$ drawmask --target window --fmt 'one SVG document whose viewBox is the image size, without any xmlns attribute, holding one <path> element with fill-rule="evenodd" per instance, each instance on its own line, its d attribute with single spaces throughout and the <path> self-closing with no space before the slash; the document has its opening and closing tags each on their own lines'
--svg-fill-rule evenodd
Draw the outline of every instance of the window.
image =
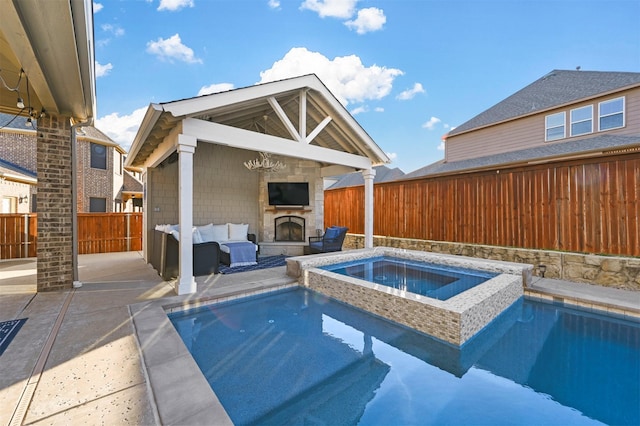
<svg viewBox="0 0 640 426">
<path fill-rule="evenodd" d="M 599 104 L 599 130 L 602 131 L 617 128 L 624 127 L 625 124 L 624 119 L 624 108 L 625 98 L 622 97 L 598 103 Z"/>
<path fill-rule="evenodd" d="M 570 128 L 571 136 L 576 136 L 594 132 L 593 131 L 593 108 L 592 104 L 587 106 L 571 110 L 570 114 L 571 126 Z"/>
<path fill-rule="evenodd" d="M 106 212 L 106 198 L 98 198 L 90 197 L 90 207 L 89 211 L 92 212 Z"/>
<path fill-rule="evenodd" d="M 107 151 L 105 146 L 99 144 L 91 143 L 91 168 L 101 169 L 106 170 L 107 168 Z"/>
<path fill-rule="evenodd" d="M 546 132 L 545 141 L 551 141 L 564 138 L 565 136 L 565 112 L 558 113 L 546 116 L 545 121 L 545 126 Z"/>
</svg>

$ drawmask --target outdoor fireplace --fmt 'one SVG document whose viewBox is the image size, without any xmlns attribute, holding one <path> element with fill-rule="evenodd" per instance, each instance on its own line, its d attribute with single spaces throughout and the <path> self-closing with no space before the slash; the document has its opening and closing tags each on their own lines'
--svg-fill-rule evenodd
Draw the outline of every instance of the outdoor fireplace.
<svg viewBox="0 0 640 426">
<path fill-rule="evenodd" d="M 305 242 L 305 219 L 297 216 L 283 216 L 275 218 L 275 241 L 298 242 Z"/>
</svg>

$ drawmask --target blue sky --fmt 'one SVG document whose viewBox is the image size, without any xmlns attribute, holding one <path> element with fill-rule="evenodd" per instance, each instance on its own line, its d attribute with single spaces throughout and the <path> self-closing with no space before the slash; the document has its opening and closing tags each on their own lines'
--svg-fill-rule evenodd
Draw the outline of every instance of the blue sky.
<svg viewBox="0 0 640 426">
<path fill-rule="evenodd" d="M 130 0 L 103 0 L 94 2 L 98 118 L 95 125 L 128 150 L 148 105 L 315 72 L 376 142 L 393 160 L 389 167 L 398 167 L 407 173 L 444 158 L 441 136 L 554 69 L 640 72 L 640 0 L 501 0 L 497 1 L 471 0 Z"/>
</svg>

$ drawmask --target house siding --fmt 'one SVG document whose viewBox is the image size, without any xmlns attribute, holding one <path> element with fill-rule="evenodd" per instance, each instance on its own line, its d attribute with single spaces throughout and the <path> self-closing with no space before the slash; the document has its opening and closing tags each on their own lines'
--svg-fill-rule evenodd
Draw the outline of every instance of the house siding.
<svg viewBox="0 0 640 426">
<path fill-rule="evenodd" d="M 463 160 L 541 146 L 552 143 L 560 143 L 591 136 L 606 134 L 633 135 L 640 135 L 640 120 L 634 119 L 640 116 L 640 87 L 631 90 L 623 91 L 582 102 L 571 104 L 528 117 L 521 118 L 462 134 L 449 137 L 446 142 L 445 160 L 450 162 Z M 607 100 L 617 98 L 625 95 L 625 127 L 601 132 L 597 132 L 598 110 L 598 103 Z M 593 124 L 594 132 L 569 138 L 570 110 L 587 105 L 593 105 Z M 563 111 L 567 112 L 565 125 L 566 137 L 552 142 L 545 142 L 545 116 Z"/>
<path fill-rule="evenodd" d="M 320 168 L 317 162 L 286 157 L 273 157 L 286 164 L 286 169 L 276 173 L 266 173 L 247 170 L 242 163 L 255 159 L 258 153 L 209 143 L 199 142 L 194 153 L 194 176 L 193 225 L 233 223 L 249 223 L 249 232 L 256 234 L 259 241 L 274 241 L 274 218 L 288 214 L 305 217 L 305 236 L 315 235 L 315 230 L 323 228 L 323 209 L 324 199 L 323 180 L 320 174 Z M 179 222 L 178 199 L 178 161 L 170 163 L 165 160 L 164 165 L 148 170 L 144 178 L 147 186 L 144 209 L 147 220 L 145 227 L 146 231 L 145 256 L 150 252 L 153 239 L 153 230 L 156 224 L 174 224 Z M 288 182 L 309 182 L 310 205 L 303 210 L 276 210 L 268 205 L 267 185 L 269 181 Z"/>
<path fill-rule="evenodd" d="M 194 189 L 193 224 L 198 225 L 213 223 L 249 223 L 250 232 L 256 232 L 258 224 L 258 191 L 259 173 L 249 171 L 241 165 L 255 157 L 255 153 L 227 147 L 199 142 L 194 155 Z M 151 231 L 156 224 L 178 223 L 178 161 L 159 168 L 149 170 L 147 175 L 148 191 L 145 210 L 149 216 L 148 225 Z"/>
</svg>

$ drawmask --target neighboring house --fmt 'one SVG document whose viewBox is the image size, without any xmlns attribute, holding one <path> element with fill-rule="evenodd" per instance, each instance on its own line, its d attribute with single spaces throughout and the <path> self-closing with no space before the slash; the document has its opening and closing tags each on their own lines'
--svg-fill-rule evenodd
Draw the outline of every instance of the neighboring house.
<svg viewBox="0 0 640 426">
<path fill-rule="evenodd" d="M 0 213 L 28 213 L 34 210 L 35 186 L 37 182 L 36 174 L 15 164 L 0 159 Z"/>
<path fill-rule="evenodd" d="M 430 175 L 455 173 L 507 165 L 529 164 L 537 162 L 602 155 L 606 153 L 630 149 L 640 150 L 640 73 L 554 70 L 536 81 L 451 131 L 445 138 L 445 159 L 407 174 L 405 179 Z"/>
<path fill-rule="evenodd" d="M 142 183 L 123 168 L 126 151 L 95 127 L 87 126 L 78 132 L 76 149 L 77 157 L 77 206 L 78 212 L 104 212 L 141 211 L 141 202 L 134 202 L 135 198 L 142 199 Z M 20 172 L 27 175 L 20 180 L 22 187 L 8 184 L 10 173 L 3 171 L 4 182 L 0 184 L 0 197 L 3 201 L 2 212 L 9 213 L 36 212 L 35 198 L 37 181 L 36 176 L 36 150 L 37 140 L 35 127 L 27 126 L 26 117 L 16 117 L 6 114 L 0 114 L 0 161 L 4 161 L 6 167 L 12 166 L 14 174 Z"/>
<path fill-rule="evenodd" d="M 364 185 L 364 179 L 361 173 L 357 172 L 345 174 L 325 178 L 325 189 L 334 189 L 353 186 Z M 376 174 L 374 180 L 374 184 L 384 182 L 391 181 L 402 178 L 405 174 L 401 169 L 397 168 L 392 169 L 384 165 L 380 165 L 373 168 Z"/>
</svg>

